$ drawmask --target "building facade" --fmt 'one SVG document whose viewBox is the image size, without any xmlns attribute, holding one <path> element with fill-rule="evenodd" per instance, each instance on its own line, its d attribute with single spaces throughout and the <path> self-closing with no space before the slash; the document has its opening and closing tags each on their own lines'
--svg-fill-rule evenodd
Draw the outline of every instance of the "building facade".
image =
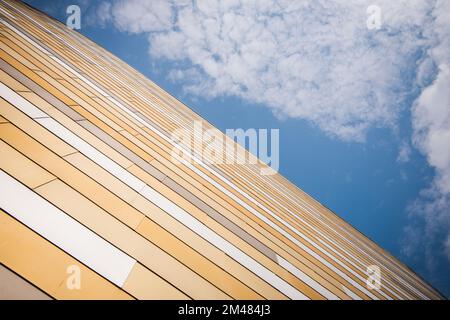
<svg viewBox="0 0 450 320">
<path fill-rule="evenodd" d="M 442 299 L 440 294 L 399 261 L 319 203 L 221 133 L 210 124 L 154 83 L 113 55 L 63 24 L 18 1 L 0 0 L 0 298 L 61 299 L 262 299 Z M 249 159 L 248 163 L 211 162 L 212 152 L 204 156 L 206 145 L 197 150 L 188 142 L 175 140 L 173 132 L 194 132 L 196 122 L 231 143 L 236 158 Z M 174 154 L 184 154 L 177 160 Z M 229 155 L 230 149 L 220 151 Z"/>
</svg>

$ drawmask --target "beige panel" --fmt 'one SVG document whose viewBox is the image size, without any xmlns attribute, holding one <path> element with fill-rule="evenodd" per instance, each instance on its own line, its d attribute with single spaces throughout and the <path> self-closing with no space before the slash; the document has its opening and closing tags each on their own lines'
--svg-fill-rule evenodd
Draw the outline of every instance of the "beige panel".
<svg viewBox="0 0 450 320">
<path fill-rule="evenodd" d="M 99 119 L 115 130 L 118 131 L 122 130 L 123 128 L 111 120 L 94 108 L 93 108 L 89 106 L 89 112 L 86 111 L 82 106 L 78 105 L 74 105 L 70 107 L 84 118 L 93 120 L 89 114 L 90 111 L 95 119 Z"/>
<path fill-rule="evenodd" d="M 28 51 L 24 51 L 24 49 L 11 41 L 10 39 L 6 39 L 2 42 L 5 44 L 15 52 L 26 59 L 26 62 L 22 60 L 22 64 L 23 63 L 29 67 L 32 67 L 27 63 L 31 63 L 37 67 L 31 69 L 38 69 L 43 71 L 47 73 L 51 76 L 54 77 L 58 77 L 58 75 L 49 68 L 47 67 L 49 66 L 44 64 L 36 58 L 36 55 L 30 55 Z M 7 51 L 6 49 L 5 47 L 5 51 Z"/>
<path fill-rule="evenodd" d="M 9 47 L 8 47 L 4 41 L 8 41 L 9 40 L 4 40 L 0 42 L 0 49 L 5 50 L 3 51 L 10 55 L 16 59 L 24 65 L 29 68 L 34 70 L 38 70 L 38 67 L 27 60 L 25 59 L 15 51 Z"/>
<path fill-rule="evenodd" d="M 9 121 L 1 116 L 0 117 L 0 123 L 5 123 Z"/>
<path fill-rule="evenodd" d="M 26 128 L 27 133 L 39 140 L 46 141 L 46 145 L 50 145 L 54 151 L 59 155 L 63 156 L 69 154 L 74 153 L 76 150 L 49 132 L 33 120 L 31 119 L 2 98 L 0 98 L 0 115 L 1 115 L 12 123 L 16 123 L 22 127 Z M 12 127 L 11 124 L 2 124 L 2 128 L 8 128 Z"/>
<path fill-rule="evenodd" d="M 10 88 L 15 91 L 28 91 L 30 90 L 21 84 L 21 83 L 14 79 L 8 76 L 4 71 L 0 70 L 0 76 L 1 82 L 8 86 Z M 0 60 L 0 63 L 6 63 L 2 61 L 4 60 Z"/>
<path fill-rule="evenodd" d="M 32 161 L 27 158 L 23 157 L 20 153 L 4 142 L 0 140 L 0 168 L 1 168 L 26 184 L 31 188 L 34 188 L 55 179 L 55 177 L 47 171 L 39 167 L 34 170 L 29 170 L 31 166 L 35 166 Z"/>
<path fill-rule="evenodd" d="M 20 94 L 33 104 L 39 106 L 40 109 L 47 113 L 50 112 L 53 107 L 54 106 L 63 112 L 73 120 L 81 120 L 85 119 L 82 117 L 72 109 L 56 98 L 51 94 L 10 65 L 4 61 L 0 59 L 0 68 L 4 70 L 2 75 L 6 81 L 11 82 L 16 82 L 27 91 Z M 20 91 L 13 88 L 13 90 Z M 33 92 L 27 92 L 32 90 Z"/>
<path fill-rule="evenodd" d="M 128 202 L 132 200 L 138 196 L 138 193 L 114 177 L 108 172 L 99 166 L 91 160 L 82 154 L 78 152 L 73 154 L 63 157 L 74 166 L 91 177 L 95 177 L 96 181 L 97 181 L 103 185 L 109 190 L 115 194 L 119 196 L 124 200 Z"/>
<path fill-rule="evenodd" d="M 66 117 L 58 110 L 54 108 L 44 109 L 38 102 L 42 100 L 33 93 L 19 93 L 24 97 L 28 99 L 31 95 L 34 98 L 29 101 L 35 101 L 37 107 L 41 108 L 47 112 L 50 116 L 57 119 L 61 124 L 67 128 L 72 131 L 76 131 L 78 136 L 82 139 L 90 144 L 94 147 L 100 150 L 108 157 L 112 160 L 116 162 L 123 167 L 127 168 L 131 166 L 132 162 L 128 160 L 107 145 L 102 142 L 94 136 L 80 126 L 67 117 Z M 64 113 L 66 111 L 61 111 Z"/>
<path fill-rule="evenodd" d="M 49 75 L 45 72 L 38 70 L 40 71 L 36 71 L 38 81 L 35 81 L 40 85 L 46 90 L 50 92 L 54 95 L 60 100 L 67 105 L 70 106 L 78 105 L 77 101 L 76 103 L 77 97 L 73 93 L 68 90 Z M 29 75 L 25 73 L 25 75 Z"/>
<path fill-rule="evenodd" d="M 63 94 L 59 91 L 54 89 L 54 86 L 45 80 L 51 80 L 48 75 L 42 72 L 36 71 L 30 69 L 20 62 L 4 51 L 0 49 L 0 58 L 7 62 L 32 80 L 40 85 L 44 89 L 51 92 L 59 99 L 64 103 L 68 105 L 77 105 L 74 101 Z"/>
<path fill-rule="evenodd" d="M 80 125 L 93 134 L 101 140 L 110 146 L 125 157 L 134 163 L 143 164 L 143 165 L 147 164 L 147 161 L 151 161 L 153 158 L 147 155 L 145 160 L 138 156 L 128 148 L 113 137 L 106 133 L 102 130 L 88 121 L 84 120 L 78 122 Z"/>
<path fill-rule="evenodd" d="M 7 268 L 0 264 L 0 300 L 51 300 L 52 298 L 28 282 Z"/>
<path fill-rule="evenodd" d="M 40 87 L 36 85 L 30 85 L 30 88 L 35 92 L 24 92 L 20 94 L 34 105 L 43 111 L 48 114 L 57 106 L 57 108 L 71 119 L 77 121 L 85 119 L 70 107 L 61 102 L 48 92 L 44 90 Z M 34 84 L 33 82 L 27 80 L 26 84 L 29 82 Z M 52 104 L 46 101 L 49 100 Z M 43 98 L 40 97 L 45 97 L 45 101 Z"/>
<path fill-rule="evenodd" d="M 180 195 L 200 209 L 217 222 L 232 232 L 257 249 L 273 261 L 277 261 L 276 254 L 270 249 L 243 229 L 209 206 L 200 199 L 189 192 L 184 188 L 170 178 L 167 178 L 162 182 L 178 194 Z"/>
<path fill-rule="evenodd" d="M 146 300 L 186 300 L 190 298 L 178 290 L 171 286 L 168 286 L 166 281 L 156 275 L 138 263 L 136 263 L 130 273 L 123 287 L 125 291 L 133 292 L 133 294 L 136 298 Z"/>
</svg>

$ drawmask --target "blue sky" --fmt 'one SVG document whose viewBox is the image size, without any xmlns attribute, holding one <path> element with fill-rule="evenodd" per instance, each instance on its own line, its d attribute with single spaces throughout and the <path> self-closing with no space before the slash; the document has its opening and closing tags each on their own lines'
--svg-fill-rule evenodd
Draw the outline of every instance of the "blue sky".
<svg viewBox="0 0 450 320">
<path fill-rule="evenodd" d="M 30 4 L 65 23 L 67 5 L 78 4 L 81 8 L 81 32 L 131 65 L 182 101 L 223 131 L 228 128 L 280 128 L 280 172 L 286 177 L 408 265 L 443 293 L 450 297 L 450 97 L 448 91 L 450 80 L 449 30 L 450 8 L 447 1 L 416 0 L 409 2 L 378 1 L 383 18 L 380 30 L 369 30 L 366 25 L 368 1 L 302 1 L 302 5 L 278 7 L 265 0 L 248 7 L 237 4 L 229 7 L 193 4 L 189 1 L 127 1 L 51 1 L 27 0 Z M 228 23 L 232 25 L 228 30 L 214 33 L 218 24 L 224 28 Z"/>
</svg>

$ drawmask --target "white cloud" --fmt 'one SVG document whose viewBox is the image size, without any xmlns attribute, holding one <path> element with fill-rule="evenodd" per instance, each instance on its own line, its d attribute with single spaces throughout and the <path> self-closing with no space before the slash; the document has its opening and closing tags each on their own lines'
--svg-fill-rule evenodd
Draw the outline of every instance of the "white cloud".
<svg viewBox="0 0 450 320">
<path fill-rule="evenodd" d="M 366 10 L 372 1 L 349 0 L 345 1 L 275 1 L 271 0 L 225 1 L 212 0 L 202 1 L 133 1 L 117 1 L 109 7 L 109 18 L 119 30 L 135 33 L 147 33 L 150 45 L 150 54 L 155 58 L 189 62 L 189 66 L 176 70 L 177 78 L 184 81 L 184 88 L 192 94 L 203 97 L 234 96 L 269 107 L 279 117 L 301 118 L 309 121 L 331 135 L 345 140 L 363 141 L 369 128 L 382 126 L 395 127 L 405 95 L 409 89 L 403 79 L 410 66 L 416 62 L 417 51 L 423 42 L 417 30 L 431 19 L 427 14 L 433 1 L 422 0 L 410 1 L 397 1 L 383 0 L 377 1 L 383 12 L 383 28 L 378 31 L 368 30 L 366 24 L 368 18 Z M 191 79 L 192 68 L 196 69 L 198 76 Z M 102 20 L 106 16 L 103 9 Z"/>
<path fill-rule="evenodd" d="M 416 90 L 423 90 L 411 110 L 413 122 L 413 144 L 426 156 L 429 163 L 436 171 L 436 177 L 430 188 L 415 207 L 426 222 L 426 229 L 438 229 L 449 236 L 450 178 L 450 0 L 378 0 L 375 4 L 382 9 L 382 28 L 377 31 L 367 29 L 367 6 L 374 4 L 372 0 L 311 0 L 299 1 L 249 0 L 161 1 L 117 0 L 110 5 L 102 4 L 100 19 L 112 23 L 120 30 L 132 33 L 144 33 L 148 35 L 149 53 L 153 59 L 167 59 L 174 62 L 174 69 L 168 73 L 168 78 L 183 84 L 185 90 L 195 96 L 204 97 L 234 96 L 267 106 L 276 116 L 304 119 L 312 123 L 328 134 L 346 141 L 364 141 L 369 129 L 379 127 L 396 128 L 406 102 Z M 400 145 L 399 161 L 407 161 L 411 152 L 409 143 Z"/>
<path fill-rule="evenodd" d="M 173 19 L 172 12 L 172 7 L 170 1 L 160 0 L 154 0 L 150 1 L 144 0 L 129 0 L 125 1 L 117 1 L 112 4 L 109 2 L 102 2 L 97 9 L 97 14 L 100 23 L 112 22 L 118 30 L 133 33 L 153 32 L 166 30 L 172 26 Z"/>
<path fill-rule="evenodd" d="M 437 75 L 430 85 L 425 87 L 413 106 L 412 112 L 414 133 L 413 137 L 415 145 L 426 155 L 428 162 L 436 171 L 436 175 L 429 189 L 419 201 L 419 210 L 414 210 L 415 214 L 425 219 L 426 225 L 426 231 L 425 235 L 428 241 L 435 242 L 443 238 L 442 246 L 450 261 L 450 16 L 450 2 L 445 0 L 438 0 L 431 14 L 434 19 L 431 27 L 425 31 L 425 35 L 430 39 L 431 43 L 425 59 L 419 67 L 419 84 L 423 75 L 422 70 L 436 69 Z M 442 237 L 435 237 L 439 233 Z"/>
<path fill-rule="evenodd" d="M 417 100 L 413 110 L 414 139 L 415 143 L 427 156 L 428 161 L 439 173 L 436 183 L 439 189 L 444 193 L 450 194 L 450 89 L 450 65 L 446 62 L 442 62 L 439 66 L 439 73 L 435 81 L 423 91 L 421 95 Z"/>
<path fill-rule="evenodd" d="M 107 2 L 103 2 L 97 7 L 95 16 L 89 16 L 89 17 L 92 21 L 96 20 L 96 22 L 102 26 L 104 26 L 109 22 L 110 22 L 112 18 L 111 15 L 111 3 Z"/>
<path fill-rule="evenodd" d="M 407 162 L 410 160 L 410 156 L 412 151 L 410 146 L 408 142 L 404 141 L 400 144 L 399 153 L 397 159 L 398 162 L 403 163 Z"/>
<path fill-rule="evenodd" d="M 445 254 L 450 261 L 450 235 L 449 235 L 446 240 L 444 246 Z"/>
</svg>

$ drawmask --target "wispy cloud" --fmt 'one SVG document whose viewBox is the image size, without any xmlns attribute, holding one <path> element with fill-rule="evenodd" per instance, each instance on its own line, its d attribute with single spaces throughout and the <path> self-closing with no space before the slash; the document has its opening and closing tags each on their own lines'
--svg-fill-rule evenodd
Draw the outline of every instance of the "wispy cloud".
<svg viewBox="0 0 450 320">
<path fill-rule="evenodd" d="M 429 165 L 436 170 L 436 178 L 414 206 L 415 216 L 425 220 L 425 234 L 443 234 L 439 241 L 450 251 L 450 102 L 450 0 L 378 0 L 376 4 L 382 11 L 382 24 L 380 30 L 368 30 L 366 8 L 375 3 L 360 0 L 333 1 L 316 0 L 294 1 L 253 0 L 243 1 L 132 0 L 128 1 L 117 0 L 111 3 L 102 3 L 98 10 L 100 22 L 112 24 L 123 32 L 148 34 L 149 53 L 153 59 L 163 59 L 175 62 L 167 77 L 182 84 L 185 90 L 195 96 L 206 98 L 233 96 L 267 106 L 277 117 L 306 119 L 331 136 L 347 141 L 364 141 L 370 128 L 383 127 L 395 128 L 405 108 L 411 108 L 413 131 L 413 137 L 401 137 L 406 141 L 411 141 L 427 158 Z M 411 151 L 409 142 L 400 146 L 399 161 L 408 161 Z M 405 103 L 418 91 L 419 96 L 412 106 Z"/>
<path fill-rule="evenodd" d="M 378 1 L 383 15 L 382 30 L 368 30 L 367 25 L 367 9 L 372 1 L 213 1 L 133 1 L 117 1 L 112 4 L 101 4 L 99 13 L 100 20 L 111 22 L 120 30 L 132 33 L 148 33 L 151 57 L 179 61 L 188 61 L 187 67 L 173 70 L 171 74 L 184 83 L 184 88 L 192 94 L 204 97 L 235 96 L 267 106 L 279 117 L 299 118 L 308 120 L 329 134 L 345 140 L 363 141 L 369 128 L 380 126 L 395 126 L 405 95 L 409 89 L 405 74 L 416 62 L 418 50 L 423 42 L 418 31 L 430 18 L 427 14 L 429 1 L 394 1 Z M 194 71 L 199 76 L 192 77 Z"/>
<path fill-rule="evenodd" d="M 408 142 L 407 141 L 403 141 L 400 145 L 399 152 L 397 159 L 398 162 L 403 163 L 407 162 L 410 160 L 411 152 L 411 148 Z"/>
<path fill-rule="evenodd" d="M 433 21 L 430 27 L 424 30 L 423 34 L 430 42 L 427 52 L 419 67 L 419 71 L 429 70 L 431 65 L 435 66 L 436 72 L 431 83 L 423 88 L 421 95 L 416 100 L 412 109 L 412 118 L 414 132 L 413 137 L 415 145 L 427 158 L 428 163 L 435 169 L 436 175 L 429 189 L 424 191 L 422 195 L 413 208 L 413 213 L 425 220 L 425 239 L 429 242 L 434 243 L 438 242 L 438 248 L 443 247 L 444 252 L 450 260 L 450 142 L 450 14 L 450 2 L 445 0 L 437 0 L 431 14 Z M 419 78 L 423 77 L 423 73 L 418 73 Z"/>
</svg>

